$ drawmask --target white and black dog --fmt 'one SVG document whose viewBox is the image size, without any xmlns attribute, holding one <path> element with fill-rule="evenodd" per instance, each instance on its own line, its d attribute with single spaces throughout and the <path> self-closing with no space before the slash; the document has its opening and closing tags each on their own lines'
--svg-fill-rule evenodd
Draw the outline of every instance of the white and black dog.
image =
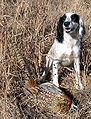
<svg viewBox="0 0 91 119">
<path fill-rule="evenodd" d="M 64 66 L 68 66 L 72 64 L 73 63 L 74 63 L 75 73 L 76 85 L 76 89 L 81 88 L 79 89 L 83 89 L 84 88 L 81 82 L 80 73 L 80 42 L 78 38 L 78 36 L 80 36 L 82 40 L 83 39 L 86 33 L 84 23 L 81 17 L 78 15 L 72 12 L 70 12 L 65 14 L 61 17 L 60 17 L 57 28 L 57 36 L 50 50 L 49 51 L 47 56 L 46 57 L 46 67 L 45 71 L 42 76 L 43 76 L 42 78 L 46 76 L 48 73 L 51 67 L 53 68 L 53 75 L 52 73 L 53 79 L 53 84 L 56 84 L 54 85 L 59 86 L 58 79 L 58 65 L 60 64 Z"/>
</svg>

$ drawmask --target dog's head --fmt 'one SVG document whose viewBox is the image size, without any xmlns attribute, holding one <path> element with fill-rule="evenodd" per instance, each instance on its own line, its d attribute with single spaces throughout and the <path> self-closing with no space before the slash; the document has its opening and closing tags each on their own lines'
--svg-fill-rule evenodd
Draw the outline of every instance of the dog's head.
<svg viewBox="0 0 91 119">
<path fill-rule="evenodd" d="M 78 15 L 72 12 L 70 12 L 65 14 L 61 17 L 60 17 L 57 28 L 57 38 L 61 43 L 63 40 L 63 33 L 66 32 L 68 34 L 72 35 L 73 34 L 77 34 L 77 32 L 80 36 L 82 40 L 83 39 L 86 33 L 84 23 L 81 17 Z"/>
</svg>

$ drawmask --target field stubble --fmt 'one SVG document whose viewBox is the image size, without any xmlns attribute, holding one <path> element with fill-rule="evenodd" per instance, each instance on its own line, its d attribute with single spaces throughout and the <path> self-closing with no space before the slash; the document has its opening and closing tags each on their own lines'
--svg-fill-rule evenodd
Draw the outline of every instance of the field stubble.
<svg viewBox="0 0 91 119">
<path fill-rule="evenodd" d="M 91 4 L 90 0 L 87 1 L 83 0 L 47 0 L 1 0 L 0 3 L 0 118 L 3 119 L 20 119 L 24 118 L 25 119 L 29 118 L 33 119 L 62 119 L 90 119 L 91 117 L 91 69 L 90 71 L 91 65 L 91 13 L 90 15 L 91 9 Z M 61 76 L 63 80 L 61 86 L 69 90 L 79 102 L 79 104 L 77 112 L 73 115 L 68 114 L 63 116 L 61 114 L 60 116 L 46 111 L 47 112 L 41 112 L 38 108 L 36 102 L 33 105 L 28 97 L 23 90 L 24 86 L 24 81 L 30 79 L 30 80 L 34 80 L 36 82 L 40 82 L 39 79 L 44 69 L 45 65 L 45 57 L 47 54 L 56 36 L 56 28 L 59 17 L 63 15 L 66 11 L 67 12 L 71 11 L 75 12 L 81 16 L 84 20 L 86 27 L 87 33 L 86 37 L 84 41 L 81 41 L 82 50 L 81 51 L 82 56 L 81 61 L 81 74 L 83 81 L 84 86 L 85 84 L 85 90 L 83 91 L 76 91 L 75 88 L 74 71 L 73 69 L 71 70 L 66 67 L 62 67 L 60 71 L 62 75 Z"/>
</svg>

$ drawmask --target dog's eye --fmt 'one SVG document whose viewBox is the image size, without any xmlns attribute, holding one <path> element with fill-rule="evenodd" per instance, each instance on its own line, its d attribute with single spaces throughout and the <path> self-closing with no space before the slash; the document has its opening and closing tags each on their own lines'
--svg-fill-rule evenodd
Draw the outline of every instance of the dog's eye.
<svg viewBox="0 0 91 119">
<path fill-rule="evenodd" d="M 79 20 L 79 16 L 75 14 L 71 16 L 72 21 L 77 22 L 78 24 Z"/>
<path fill-rule="evenodd" d="M 71 17 L 72 21 L 75 21 L 76 19 L 76 17 L 74 15 Z"/>
</svg>

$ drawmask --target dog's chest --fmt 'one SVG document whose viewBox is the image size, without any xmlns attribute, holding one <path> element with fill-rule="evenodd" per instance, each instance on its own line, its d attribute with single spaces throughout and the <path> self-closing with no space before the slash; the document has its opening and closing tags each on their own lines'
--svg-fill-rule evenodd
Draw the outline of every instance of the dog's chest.
<svg viewBox="0 0 91 119">
<path fill-rule="evenodd" d="M 57 56 L 54 58 L 57 58 L 61 64 L 66 66 L 71 64 L 73 62 L 74 58 L 74 47 L 75 47 L 74 43 L 70 42 L 69 43 L 59 44 L 57 44 L 56 48 L 56 52 L 55 56 Z"/>
<path fill-rule="evenodd" d="M 65 48 L 65 49 L 62 55 L 60 55 L 60 60 L 61 64 L 67 66 L 65 65 L 70 65 L 73 61 L 74 57 L 73 59 L 74 55 L 73 57 L 73 48 L 72 47 L 69 47 Z"/>
</svg>

